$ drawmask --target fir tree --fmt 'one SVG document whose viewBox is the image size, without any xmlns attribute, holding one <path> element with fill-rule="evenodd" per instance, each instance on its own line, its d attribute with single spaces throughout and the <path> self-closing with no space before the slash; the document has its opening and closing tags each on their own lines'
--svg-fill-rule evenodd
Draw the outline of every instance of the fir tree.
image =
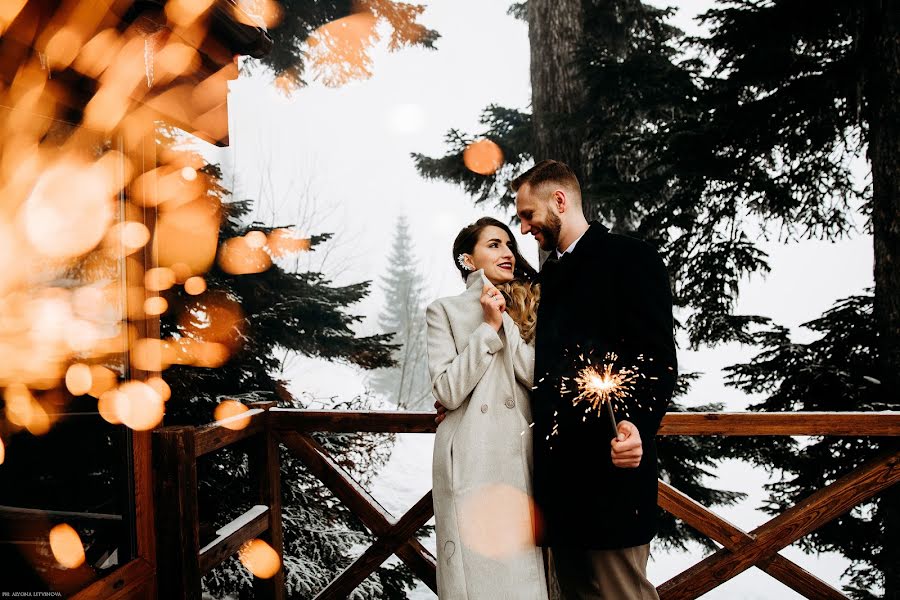
<svg viewBox="0 0 900 600">
<path fill-rule="evenodd" d="M 399 408 L 411 410 L 432 409 L 431 388 L 427 370 L 424 311 L 425 292 L 421 273 L 417 270 L 412 241 L 406 216 L 401 216 L 398 220 L 388 261 L 387 273 L 382 279 L 382 286 L 385 293 L 385 303 L 378 320 L 378 325 L 384 333 L 393 335 L 393 343 L 398 346 L 393 355 L 397 366 L 375 371 L 370 379 L 373 391 L 381 394 Z"/>
<path fill-rule="evenodd" d="M 878 355 L 878 334 L 873 314 L 873 295 L 867 293 L 842 300 L 820 317 L 802 326 L 817 334 L 817 339 L 808 343 L 793 342 L 787 328 L 774 326 L 756 336 L 762 351 L 749 362 L 729 368 L 729 383 L 749 393 L 763 394 L 766 398 L 749 409 L 774 412 L 797 411 L 900 410 L 900 401 L 882 396 Z M 888 490 L 803 538 L 801 544 L 808 550 L 839 551 L 852 562 L 847 572 L 851 582 L 844 589 L 857 599 L 875 598 L 875 589 L 884 589 L 886 598 L 896 598 L 896 590 L 890 582 L 900 564 L 900 555 L 889 525 L 897 510 L 894 491 Z M 757 446 L 752 453 L 743 448 L 741 454 L 764 466 L 776 465 L 789 476 L 769 486 L 768 508 L 774 513 L 779 513 L 896 444 L 888 440 L 824 437 L 813 439 L 801 448 L 796 440 L 779 440 L 778 444 Z"/>
<path fill-rule="evenodd" d="M 712 33 L 702 44 L 718 63 L 707 89 L 710 106 L 716 106 L 694 144 L 712 158 L 707 163 L 732 179 L 724 193 L 740 193 L 781 227 L 798 235 L 828 237 L 850 230 L 848 214 L 858 212 L 870 219 L 874 259 L 874 295 L 849 298 L 808 326 L 822 336 L 813 344 L 791 344 L 787 331 L 776 327 L 757 336 L 765 351 L 751 363 L 734 368 L 734 382 L 744 390 L 765 392 L 770 396 L 757 410 L 868 410 L 898 406 L 900 391 L 900 273 L 900 205 L 898 179 L 900 119 L 896 98 L 900 88 L 900 12 L 895 2 L 878 3 L 737 1 L 724 3 L 703 16 Z M 900 598 L 900 562 L 895 541 L 900 531 L 900 490 L 891 489 L 875 503 L 838 520 L 806 539 L 808 547 L 841 550 L 853 563 L 850 589 L 858 597 L 871 597 L 879 586 L 887 598 Z M 773 463 L 796 476 L 772 488 L 771 502 L 775 507 L 794 503 L 829 480 L 855 466 L 886 442 L 825 439 Z M 851 162 L 865 155 L 871 166 L 871 185 L 860 189 L 851 177 Z M 753 447 L 744 455 L 759 456 L 760 448 Z"/>
<path fill-rule="evenodd" d="M 173 365 L 164 373 L 173 395 L 167 406 L 166 424 L 200 425 L 211 422 L 216 405 L 225 398 L 247 401 L 262 399 L 277 400 L 279 404 L 300 408 L 309 405 L 309 400 L 291 398 L 276 377 L 284 350 L 307 356 L 350 363 L 368 369 L 391 365 L 389 335 L 357 337 L 351 327 L 362 319 L 348 310 L 369 293 L 368 282 L 336 287 L 320 272 L 288 272 L 276 263 L 260 274 L 230 276 L 215 265 L 205 276 L 208 288 L 201 296 L 191 296 L 179 285 L 164 293 L 170 308 L 161 321 L 161 336 L 174 339 L 197 338 L 198 332 L 190 327 L 190 313 L 204 312 L 215 315 L 216 307 L 239 307 L 240 316 L 232 330 L 241 340 L 230 360 L 215 369 Z M 282 481 L 284 560 L 289 596 L 295 598 L 311 598 L 353 560 L 352 546 L 369 541 L 369 534 L 349 510 L 334 499 L 324 486 L 283 448 L 282 453 Z M 249 508 L 253 498 L 247 462 L 241 446 L 206 456 L 197 464 L 200 483 L 201 544 L 208 542 L 214 531 Z M 389 457 L 392 439 L 384 436 L 336 434 L 319 436 L 319 440 L 353 476 L 365 486 Z M 413 577 L 404 566 L 381 568 L 354 592 L 354 598 L 402 598 Z M 251 575 L 233 558 L 204 578 L 205 589 L 216 598 L 232 595 L 251 597 Z M 251 201 L 224 202 L 220 241 L 241 236 L 252 230 L 270 234 L 275 228 L 244 221 L 251 208 Z M 217 166 L 204 167 L 212 195 L 223 195 Z M 371 399 L 357 398 L 332 408 L 355 409 L 371 408 Z M 328 240 L 328 234 L 311 239 L 312 250 Z"/>
</svg>

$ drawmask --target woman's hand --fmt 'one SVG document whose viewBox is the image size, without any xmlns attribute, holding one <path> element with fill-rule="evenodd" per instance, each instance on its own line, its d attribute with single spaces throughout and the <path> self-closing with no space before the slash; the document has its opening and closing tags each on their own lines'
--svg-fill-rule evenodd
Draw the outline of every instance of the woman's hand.
<svg viewBox="0 0 900 600">
<path fill-rule="evenodd" d="M 501 292 L 495 286 L 486 283 L 483 288 L 483 292 L 480 299 L 484 315 L 484 321 L 490 325 L 495 331 L 499 331 L 502 326 L 502 313 L 506 310 L 505 300 Z"/>
</svg>

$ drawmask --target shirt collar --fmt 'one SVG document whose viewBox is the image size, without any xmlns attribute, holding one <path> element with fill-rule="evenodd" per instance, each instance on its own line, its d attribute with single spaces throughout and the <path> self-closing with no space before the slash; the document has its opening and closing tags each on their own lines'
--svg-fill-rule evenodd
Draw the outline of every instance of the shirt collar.
<svg viewBox="0 0 900 600">
<path fill-rule="evenodd" d="M 585 232 L 569 245 L 563 252 L 559 252 L 559 249 L 555 250 L 557 259 L 561 258 L 564 254 L 571 253 L 580 240 L 583 238 L 585 233 L 587 233 L 586 229 Z"/>
</svg>

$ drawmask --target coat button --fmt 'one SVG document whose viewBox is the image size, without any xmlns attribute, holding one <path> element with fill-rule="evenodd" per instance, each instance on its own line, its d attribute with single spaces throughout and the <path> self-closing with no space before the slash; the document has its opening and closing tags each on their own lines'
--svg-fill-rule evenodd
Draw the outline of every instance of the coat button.
<svg viewBox="0 0 900 600">
<path fill-rule="evenodd" d="M 515 400 L 512 398 L 508 398 L 505 402 L 505 406 L 510 409 L 514 408 L 516 405 Z"/>
<path fill-rule="evenodd" d="M 488 410 L 488 406 L 487 404 L 483 404 L 481 407 L 481 411 L 482 413 L 486 413 Z"/>
</svg>

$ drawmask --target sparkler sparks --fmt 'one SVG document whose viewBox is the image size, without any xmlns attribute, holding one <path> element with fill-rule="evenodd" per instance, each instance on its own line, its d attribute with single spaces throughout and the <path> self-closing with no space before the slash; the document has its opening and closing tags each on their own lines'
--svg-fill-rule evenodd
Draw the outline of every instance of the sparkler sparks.
<svg viewBox="0 0 900 600">
<path fill-rule="evenodd" d="M 622 402 L 630 397 L 634 382 L 638 379 L 638 372 L 633 368 L 615 369 L 615 363 L 618 358 L 615 354 L 607 354 L 606 362 L 599 366 L 589 365 L 581 369 L 575 379 L 580 393 L 573 400 L 573 405 L 577 405 L 583 401 L 587 402 L 590 406 L 599 413 L 603 403 Z"/>
</svg>

